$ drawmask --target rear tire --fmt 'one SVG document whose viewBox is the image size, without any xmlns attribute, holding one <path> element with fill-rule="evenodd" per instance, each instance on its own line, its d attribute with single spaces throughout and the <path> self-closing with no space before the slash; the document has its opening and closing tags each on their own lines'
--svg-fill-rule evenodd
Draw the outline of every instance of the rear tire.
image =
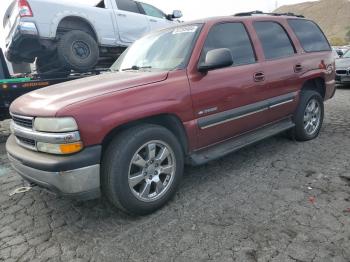
<svg viewBox="0 0 350 262">
<path fill-rule="evenodd" d="M 322 126 L 324 117 L 324 104 L 322 96 L 318 92 L 311 90 L 302 91 L 298 108 L 296 113 L 294 119 L 296 125 L 292 132 L 292 133 L 297 141 L 308 141 L 314 139 L 318 136 Z"/>
<path fill-rule="evenodd" d="M 101 181 L 103 192 L 112 204 L 126 212 L 135 215 L 145 215 L 153 212 L 165 205 L 174 195 L 181 179 L 183 173 L 184 163 L 184 156 L 182 148 L 175 136 L 168 130 L 160 126 L 147 124 L 134 127 L 125 131 L 114 138 L 103 155 Z"/>
<path fill-rule="evenodd" d="M 62 35 L 57 45 L 57 49 L 58 59 L 63 67 L 69 70 L 73 70 L 79 72 L 87 72 L 93 69 L 96 65 L 98 61 L 99 57 L 99 48 L 97 43 L 95 39 L 89 34 L 83 31 L 77 30 L 72 30 Z"/>
</svg>

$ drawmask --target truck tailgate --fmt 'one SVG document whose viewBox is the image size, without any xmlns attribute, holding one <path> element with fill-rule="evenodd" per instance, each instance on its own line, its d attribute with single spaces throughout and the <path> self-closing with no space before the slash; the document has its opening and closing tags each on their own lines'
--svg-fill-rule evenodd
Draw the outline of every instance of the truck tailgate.
<svg viewBox="0 0 350 262">
<path fill-rule="evenodd" d="M 4 17 L 3 24 L 6 41 L 6 43 L 8 43 L 10 39 L 9 39 L 15 29 L 17 25 L 17 20 L 19 17 L 19 12 L 18 5 L 16 0 L 14 0 L 9 6 L 6 12 Z"/>
</svg>

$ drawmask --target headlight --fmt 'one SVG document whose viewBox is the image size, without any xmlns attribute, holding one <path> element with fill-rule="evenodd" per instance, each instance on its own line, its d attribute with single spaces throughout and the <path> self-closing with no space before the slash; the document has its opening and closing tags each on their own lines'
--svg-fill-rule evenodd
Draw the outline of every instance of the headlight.
<svg viewBox="0 0 350 262">
<path fill-rule="evenodd" d="M 35 131 L 41 132 L 54 133 L 62 133 L 78 131 L 78 127 L 76 122 L 74 118 L 70 117 L 54 118 L 49 118 L 37 117 L 34 121 L 34 127 Z M 38 151 L 51 154 L 58 154 L 60 155 L 77 153 L 83 149 L 83 143 L 80 141 L 72 141 L 69 144 L 69 140 L 59 143 L 58 143 L 53 139 L 52 143 L 42 142 L 38 141 L 36 145 Z"/>
<path fill-rule="evenodd" d="M 46 132 L 61 133 L 66 132 L 77 131 L 78 127 L 76 122 L 73 117 L 55 118 L 41 118 L 37 117 L 39 118 L 35 118 L 34 125 L 35 130 L 38 131 Z"/>
<path fill-rule="evenodd" d="M 67 144 L 54 144 L 39 142 L 37 142 L 37 150 L 41 152 L 52 154 L 56 154 L 61 155 L 77 153 L 83 149 L 83 145 L 82 142 L 79 142 Z"/>
</svg>

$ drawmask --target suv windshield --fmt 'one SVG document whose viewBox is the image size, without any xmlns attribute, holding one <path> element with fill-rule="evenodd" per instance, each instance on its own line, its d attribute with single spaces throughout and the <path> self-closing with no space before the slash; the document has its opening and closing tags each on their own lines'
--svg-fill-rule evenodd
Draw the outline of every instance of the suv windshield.
<svg viewBox="0 0 350 262">
<path fill-rule="evenodd" d="M 195 24 L 193 25 L 189 25 L 158 31 L 144 37 L 137 41 L 124 52 L 112 66 L 110 70 L 115 71 L 140 70 L 142 69 L 166 71 L 187 67 L 188 59 L 194 43 L 200 30 L 201 26 L 200 24 Z"/>
<path fill-rule="evenodd" d="M 349 50 L 347 51 L 346 51 L 344 55 L 343 54 L 342 58 L 350 58 L 350 50 Z"/>
</svg>

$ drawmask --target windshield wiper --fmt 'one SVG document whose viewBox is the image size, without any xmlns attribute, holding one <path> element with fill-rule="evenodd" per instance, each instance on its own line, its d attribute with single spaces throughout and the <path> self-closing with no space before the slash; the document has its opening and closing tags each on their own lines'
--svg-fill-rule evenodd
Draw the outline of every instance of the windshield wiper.
<svg viewBox="0 0 350 262">
<path fill-rule="evenodd" d="M 150 69 L 153 67 L 151 66 L 137 66 L 135 65 L 129 68 L 122 69 L 121 71 L 126 71 L 133 70 L 138 71 L 142 69 Z"/>
</svg>

